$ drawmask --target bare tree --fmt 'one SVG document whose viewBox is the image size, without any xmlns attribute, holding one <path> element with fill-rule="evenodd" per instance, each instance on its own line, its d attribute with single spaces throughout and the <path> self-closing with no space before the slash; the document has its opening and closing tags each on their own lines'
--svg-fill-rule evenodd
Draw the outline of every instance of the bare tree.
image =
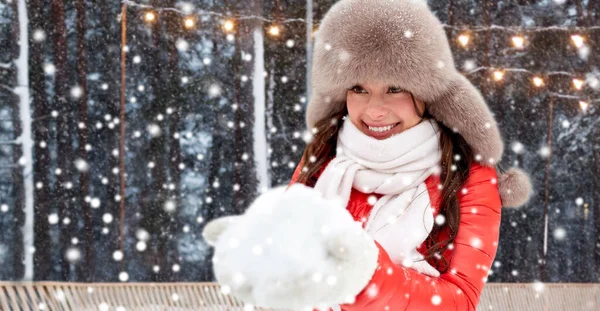
<svg viewBox="0 0 600 311">
<path fill-rule="evenodd" d="M 32 99 L 33 114 L 34 158 L 33 168 L 36 187 L 34 194 L 34 208 L 35 212 L 34 223 L 35 236 L 34 269 L 35 280 L 46 280 L 50 278 L 52 264 L 49 230 L 48 216 L 51 204 L 50 195 L 50 182 L 48 169 L 50 165 L 50 155 L 47 145 L 50 139 L 50 110 L 45 87 L 44 70 L 43 66 L 44 62 L 43 51 L 44 41 L 34 40 L 34 32 L 46 32 L 47 26 L 44 14 L 44 0 L 29 0 L 29 9 L 28 13 L 30 24 L 29 36 L 30 52 L 29 66 L 30 88 Z"/>
<path fill-rule="evenodd" d="M 78 84 L 81 90 L 81 94 L 78 101 L 78 121 L 81 126 L 78 127 L 78 161 L 88 162 L 86 147 L 88 140 L 87 82 L 86 45 L 85 35 L 86 31 L 86 19 L 85 0 L 77 0 L 76 4 L 77 18 L 77 70 Z M 94 267 L 93 227 L 91 209 L 90 205 L 86 203 L 85 199 L 89 194 L 89 180 L 87 167 L 87 163 L 79 172 L 79 197 L 78 204 L 83 213 L 85 241 L 85 265 L 78 265 L 78 275 L 88 282 L 92 281 L 93 270 L 87 267 Z"/>
<path fill-rule="evenodd" d="M 54 184 L 54 198 L 58 208 L 59 219 L 63 220 L 67 218 L 72 219 L 74 215 L 72 209 L 73 205 L 70 200 L 73 196 L 72 186 L 69 187 L 72 163 L 72 141 L 70 123 L 71 104 L 67 97 L 67 83 L 68 79 L 67 66 L 67 49 L 65 15 L 64 0 L 53 0 L 51 4 L 51 19 L 53 27 L 54 53 L 54 63 L 56 70 L 55 74 L 54 89 L 55 92 L 53 100 L 55 109 L 58 113 L 56 120 L 56 131 L 57 147 L 60 151 L 57 155 L 57 170 L 54 172 L 56 176 Z M 66 254 L 70 239 L 71 224 L 63 222 L 60 226 L 60 252 L 62 257 Z M 70 270 L 70 263 L 65 258 L 61 258 L 61 264 L 62 280 L 69 280 Z"/>
<path fill-rule="evenodd" d="M 12 197 L 14 198 L 13 209 L 14 220 L 12 223 L 12 232 L 13 236 L 12 251 L 13 252 L 12 279 L 16 280 L 21 279 L 24 275 L 24 267 L 23 263 L 24 251 L 23 236 L 21 228 L 24 224 L 24 206 L 25 208 L 23 166 L 19 164 L 23 156 L 23 141 L 22 136 L 23 132 L 20 115 L 20 108 L 21 102 L 20 97 L 16 94 L 11 92 L 8 96 L 12 107 L 12 119 L 14 143 L 10 144 L 13 153 L 12 184 Z M 12 16 L 12 35 L 14 42 L 18 42 L 20 27 L 18 17 L 18 1 L 13 1 L 11 6 L 14 13 Z M 14 62 L 9 67 L 9 80 L 4 82 L 18 86 L 17 76 L 18 71 Z M 12 59 L 16 60 L 19 56 L 19 46 L 13 45 L 11 50 L 12 54 Z"/>
</svg>

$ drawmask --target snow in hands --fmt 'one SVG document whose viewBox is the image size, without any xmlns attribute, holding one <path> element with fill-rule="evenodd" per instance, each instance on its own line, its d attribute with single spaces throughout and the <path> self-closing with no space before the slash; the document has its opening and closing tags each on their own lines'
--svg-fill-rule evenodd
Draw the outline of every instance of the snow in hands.
<svg viewBox="0 0 600 311">
<path fill-rule="evenodd" d="M 225 294 L 230 294 L 247 303 L 262 307 L 302 309 L 317 307 L 321 308 L 338 304 L 353 302 L 356 295 L 366 286 L 377 266 L 378 248 L 359 223 L 354 221 L 341 201 L 325 199 L 318 191 L 300 184 L 295 184 L 285 191 L 281 188 L 269 190 L 255 200 L 244 215 L 223 217 L 212 221 L 206 225 L 203 235 L 207 242 L 215 247 L 213 262 L 215 275 Z"/>
</svg>

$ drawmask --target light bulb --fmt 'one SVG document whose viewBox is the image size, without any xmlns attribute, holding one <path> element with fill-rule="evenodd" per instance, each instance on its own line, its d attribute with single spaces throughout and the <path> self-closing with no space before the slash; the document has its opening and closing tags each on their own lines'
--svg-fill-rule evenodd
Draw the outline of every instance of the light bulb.
<svg viewBox="0 0 600 311">
<path fill-rule="evenodd" d="M 584 82 L 584 81 L 580 79 L 575 78 L 573 79 L 573 83 L 574 87 L 578 90 L 581 90 L 583 86 Z"/>
<path fill-rule="evenodd" d="M 499 70 L 495 70 L 497 71 L 494 71 L 493 76 L 494 76 L 494 80 L 498 81 L 502 80 L 504 76 L 504 72 Z"/>
<path fill-rule="evenodd" d="M 156 14 L 154 13 L 155 12 L 150 11 L 146 12 L 146 13 L 144 17 L 147 22 L 152 22 L 156 20 Z"/>
<path fill-rule="evenodd" d="M 524 40 L 525 39 L 521 36 L 513 36 L 512 39 L 513 45 L 517 48 L 523 48 Z"/>
<path fill-rule="evenodd" d="M 536 77 L 533 78 L 533 82 L 536 87 L 540 87 L 544 85 L 544 80 L 541 78 L 536 76 Z"/>
<path fill-rule="evenodd" d="M 189 29 L 189 28 L 193 28 L 195 26 L 195 22 L 194 18 L 190 17 L 186 17 L 184 21 L 184 26 Z"/>
<path fill-rule="evenodd" d="M 584 38 L 582 36 L 578 35 L 573 35 L 572 34 L 571 39 L 576 47 L 579 48 L 583 46 L 583 44 Z"/>
<path fill-rule="evenodd" d="M 229 20 L 227 20 L 227 22 L 226 20 L 223 27 L 225 28 L 223 29 L 228 32 L 233 30 L 234 29 L 234 25 L 233 21 Z"/>
<path fill-rule="evenodd" d="M 458 37 L 458 40 L 462 46 L 466 46 L 469 42 L 470 36 L 466 34 L 463 34 Z"/>
<path fill-rule="evenodd" d="M 273 36 L 278 36 L 280 33 L 280 28 L 276 25 L 274 25 L 269 28 L 269 34 Z"/>
</svg>

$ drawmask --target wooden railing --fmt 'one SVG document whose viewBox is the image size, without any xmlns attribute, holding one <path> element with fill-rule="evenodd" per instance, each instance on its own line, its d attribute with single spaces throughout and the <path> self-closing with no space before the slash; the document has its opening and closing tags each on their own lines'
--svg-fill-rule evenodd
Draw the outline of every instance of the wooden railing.
<svg viewBox="0 0 600 311">
<path fill-rule="evenodd" d="M 11 282 L 0 282 L 0 311 L 40 310 L 61 311 L 65 310 L 82 311 L 94 310 L 107 311 L 143 311 L 202 310 L 227 311 L 272 310 L 263 308 L 244 308 L 244 303 L 230 296 L 221 293 L 219 285 L 215 283 L 76 283 L 42 282 L 25 283 Z M 600 284 L 560 283 L 532 284 L 500 283 L 487 283 L 477 310 L 537 311 L 588 310 L 600 310 Z"/>
</svg>

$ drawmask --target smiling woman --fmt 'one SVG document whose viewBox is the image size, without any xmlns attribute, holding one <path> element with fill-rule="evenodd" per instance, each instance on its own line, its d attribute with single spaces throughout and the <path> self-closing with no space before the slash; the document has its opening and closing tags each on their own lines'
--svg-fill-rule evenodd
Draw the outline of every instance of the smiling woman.
<svg viewBox="0 0 600 311">
<path fill-rule="evenodd" d="M 347 90 L 346 103 L 349 117 L 354 125 L 365 134 L 380 140 L 386 139 L 402 132 L 418 124 L 426 117 L 425 112 L 425 102 L 414 98 L 413 94 L 401 88 L 388 85 L 384 83 L 372 82 L 361 84 L 357 84 Z"/>
<path fill-rule="evenodd" d="M 316 135 L 307 145 L 291 182 L 313 187 L 326 198 L 341 199 L 354 220 L 359 222 L 378 245 L 378 270 L 366 263 L 356 266 L 354 272 L 371 276 L 360 292 L 351 294 L 351 302 L 338 304 L 342 311 L 391 310 L 475 310 L 497 250 L 502 206 L 518 206 L 528 201 L 532 186 L 526 174 L 515 168 L 497 173 L 495 165 L 502 158 L 503 143 L 496 121 L 479 91 L 456 69 L 443 26 L 431 12 L 425 1 L 394 0 L 343 0 L 336 3 L 325 16 L 315 38 L 315 55 L 312 67 L 312 97 L 306 111 L 307 126 Z M 356 283 L 363 285 L 366 279 L 359 278 Z"/>
</svg>

